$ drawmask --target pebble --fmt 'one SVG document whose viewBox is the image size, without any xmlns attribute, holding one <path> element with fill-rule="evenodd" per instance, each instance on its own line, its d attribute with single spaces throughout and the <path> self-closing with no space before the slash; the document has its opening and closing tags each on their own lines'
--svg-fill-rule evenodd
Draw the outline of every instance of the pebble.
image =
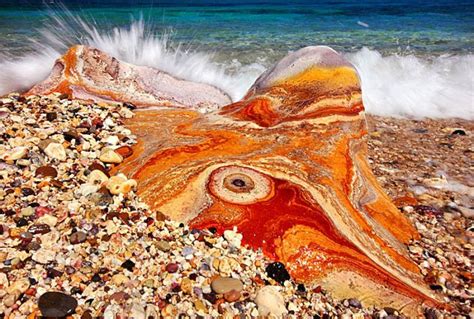
<svg viewBox="0 0 474 319">
<path fill-rule="evenodd" d="M 239 279 L 227 277 L 218 277 L 211 282 L 211 287 L 213 291 L 219 294 L 224 294 L 233 290 L 237 292 L 238 292 L 242 291 L 243 287 L 242 283 Z"/>
<path fill-rule="evenodd" d="M 60 292 L 47 292 L 40 296 L 38 302 L 38 306 L 41 312 L 44 317 L 64 317 L 73 314 L 78 305 L 78 303 L 75 298 Z"/>
<path fill-rule="evenodd" d="M 179 267 L 180 266 L 176 263 L 170 263 L 166 265 L 166 271 L 170 273 L 174 273 L 178 271 Z"/>
<path fill-rule="evenodd" d="M 235 228 L 232 230 L 225 230 L 223 234 L 225 239 L 233 246 L 238 248 L 241 246 L 241 242 L 243 237 L 242 234 L 237 233 L 237 229 Z"/>
<path fill-rule="evenodd" d="M 126 194 L 135 189 L 137 185 L 136 181 L 132 179 L 128 180 L 123 174 L 119 174 L 115 176 L 113 176 L 106 182 L 106 186 L 110 193 L 114 195 L 121 194 Z"/>
<path fill-rule="evenodd" d="M 1 158 L 5 161 L 12 161 L 24 158 L 28 153 L 28 148 L 26 147 L 15 147 L 15 148 L 3 154 Z"/>
<path fill-rule="evenodd" d="M 45 224 L 49 226 L 50 228 L 55 227 L 58 221 L 58 218 L 50 214 L 46 214 L 38 218 L 36 222 L 39 223 Z"/>
<path fill-rule="evenodd" d="M 81 231 L 76 231 L 70 235 L 70 243 L 74 245 L 82 243 L 86 241 L 87 239 L 87 234 Z"/>
<path fill-rule="evenodd" d="M 97 169 L 95 169 L 89 174 L 87 183 L 92 185 L 96 185 L 101 186 L 105 184 L 109 179 L 107 175 L 102 171 Z"/>
<path fill-rule="evenodd" d="M 170 244 L 166 241 L 161 240 L 154 243 L 154 245 L 160 250 L 166 252 L 170 250 L 171 248 Z"/>
<path fill-rule="evenodd" d="M 285 306 L 285 301 L 283 297 L 276 286 L 265 286 L 258 291 L 255 298 L 255 302 L 258 307 L 259 315 L 263 316 L 267 316 L 272 315 L 280 317 L 287 314 L 288 312 Z"/>
<path fill-rule="evenodd" d="M 49 225 L 45 224 L 36 224 L 29 227 L 28 232 L 34 235 L 37 234 L 45 234 L 50 232 L 51 231 L 51 227 Z"/>
<path fill-rule="evenodd" d="M 119 154 L 115 152 L 115 151 L 111 149 L 105 148 L 102 152 L 99 158 L 102 162 L 107 163 L 111 163 L 118 164 L 122 162 L 123 161 L 123 157 Z"/>
<path fill-rule="evenodd" d="M 57 143 L 49 143 L 49 145 L 44 149 L 44 153 L 49 157 L 53 159 L 58 159 L 56 160 L 64 161 L 66 158 L 66 152 L 64 148 L 61 144 Z"/>
<path fill-rule="evenodd" d="M 135 267 L 135 263 L 134 262 L 130 260 L 127 260 L 123 263 L 122 263 L 121 267 L 127 269 L 127 270 L 132 272 L 134 267 Z"/>
<path fill-rule="evenodd" d="M 266 271 L 268 276 L 276 281 L 282 285 L 284 285 L 285 280 L 290 280 L 290 276 L 284 265 L 280 262 L 273 262 L 266 267 Z"/>
<path fill-rule="evenodd" d="M 35 172 L 35 176 L 38 177 L 53 177 L 53 178 L 57 177 L 58 173 L 56 169 L 54 167 L 50 166 L 42 166 L 38 168 L 37 168 Z"/>
</svg>

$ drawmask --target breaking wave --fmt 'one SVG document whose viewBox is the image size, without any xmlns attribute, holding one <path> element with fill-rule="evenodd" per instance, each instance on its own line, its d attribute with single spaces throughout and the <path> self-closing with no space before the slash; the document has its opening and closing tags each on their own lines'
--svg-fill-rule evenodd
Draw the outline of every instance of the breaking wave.
<svg viewBox="0 0 474 319">
<path fill-rule="evenodd" d="M 94 22 L 86 22 L 66 10 L 66 16 L 51 15 L 51 25 L 40 30 L 41 41 L 31 40 L 31 52 L 21 57 L 11 57 L 5 53 L 0 56 L 0 95 L 15 91 L 24 91 L 47 77 L 56 59 L 74 44 L 83 44 L 95 47 L 122 60 L 133 64 L 154 67 L 180 78 L 213 85 L 228 93 L 234 101 L 240 99 L 255 80 L 270 64 L 276 61 L 270 57 L 260 57 L 259 62 L 242 66 L 237 59 L 224 64 L 215 62 L 213 53 L 201 52 L 183 44 L 173 42 L 168 32 L 158 36 L 145 24 L 142 18 L 132 22 L 127 28 L 114 28 L 103 30 L 97 27 Z M 364 103 L 369 113 L 388 116 L 445 118 L 454 117 L 474 120 L 474 55 L 447 55 L 429 58 L 422 58 L 412 55 L 394 55 L 384 56 L 377 51 L 364 48 L 358 52 L 345 54 L 347 58 L 355 65 L 361 75 Z"/>
</svg>

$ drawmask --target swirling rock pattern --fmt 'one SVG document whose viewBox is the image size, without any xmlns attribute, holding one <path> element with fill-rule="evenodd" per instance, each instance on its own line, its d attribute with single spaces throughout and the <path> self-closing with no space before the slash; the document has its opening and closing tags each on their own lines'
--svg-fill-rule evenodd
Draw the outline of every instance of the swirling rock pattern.
<svg viewBox="0 0 474 319">
<path fill-rule="evenodd" d="M 57 60 L 49 77 L 43 82 L 33 87 L 27 94 L 46 94 L 52 92 L 60 92 L 65 93 L 74 98 L 98 101 L 128 101 L 139 107 L 158 106 L 165 106 L 195 108 L 213 108 L 230 102 L 230 98 L 224 93 L 213 86 L 181 80 L 161 71 L 152 68 L 141 66 L 135 66 L 118 60 L 97 49 L 84 46 L 76 46 L 69 49 L 66 54 Z"/>
<path fill-rule="evenodd" d="M 236 225 L 243 236 L 243 242 L 284 263 L 295 280 L 307 283 L 317 282 L 340 298 L 358 297 L 367 305 L 390 306 L 411 314 L 419 313 L 421 304 L 436 306 L 441 305 L 424 285 L 417 267 L 408 257 L 405 244 L 419 234 L 391 202 L 378 184 L 367 163 L 366 128 L 359 80 L 356 70 L 336 52 L 326 47 L 308 47 L 290 54 L 261 76 L 242 100 L 205 115 L 189 108 L 170 107 L 152 110 L 140 110 L 127 126 L 140 138 L 133 155 L 117 168 L 138 181 L 139 194 L 153 208 L 176 220 L 186 222 L 197 228 L 216 227 L 220 233 Z M 91 74 L 90 81 L 104 83 L 103 77 L 95 78 Z M 66 64 L 66 69 L 76 68 Z"/>
</svg>

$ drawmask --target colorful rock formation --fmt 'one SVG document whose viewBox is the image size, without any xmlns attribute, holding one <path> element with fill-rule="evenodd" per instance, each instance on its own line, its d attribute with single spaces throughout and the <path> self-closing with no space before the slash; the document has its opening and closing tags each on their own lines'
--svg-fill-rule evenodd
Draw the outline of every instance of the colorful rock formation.
<svg viewBox="0 0 474 319">
<path fill-rule="evenodd" d="M 290 54 L 259 78 L 243 100 L 226 106 L 217 111 L 205 114 L 193 110 L 173 107 L 138 111 L 128 124 L 139 140 L 133 154 L 118 167 L 119 171 L 138 181 L 138 193 L 151 207 L 173 219 L 186 222 L 196 228 L 215 227 L 220 233 L 236 225 L 243 236 L 243 243 L 262 250 L 268 255 L 285 264 L 292 277 L 299 282 L 320 284 L 339 298 L 359 297 L 365 305 L 391 306 L 410 314 L 418 313 L 422 304 L 436 307 L 439 303 L 422 281 L 417 267 L 408 257 L 405 244 L 418 235 L 410 223 L 396 208 L 378 184 L 366 160 L 366 127 L 359 80 L 356 70 L 336 52 L 326 47 L 308 47 Z M 78 49 L 73 49 L 63 58 L 65 70 L 77 69 L 77 63 L 67 58 Z M 89 80 L 106 87 L 112 86 L 99 75 L 90 75 Z M 152 104 L 148 98 L 142 104 L 140 91 L 132 101 L 143 106 Z M 70 90 L 70 86 L 50 86 L 52 90 Z M 87 59 L 82 63 L 84 70 L 91 61 Z M 115 60 L 102 57 L 105 64 Z M 114 95 L 119 101 L 123 96 Z M 32 91 L 41 92 L 40 87 Z"/>
<path fill-rule="evenodd" d="M 147 67 L 132 65 L 118 60 L 97 49 L 83 46 L 74 46 L 63 56 L 57 60 L 49 77 L 43 82 L 33 87 L 27 94 L 46 94 L 52 92 L 61 92 L 66 93 L 73 98 L 98 101 L 128 101 L 139 107 L 156 106 L 166 106 L 192 108 L 213 108 L 230 103 L 230 98 L 220 90 L 212 86 L 178 79 L 162 71 Z"/>
</svg>

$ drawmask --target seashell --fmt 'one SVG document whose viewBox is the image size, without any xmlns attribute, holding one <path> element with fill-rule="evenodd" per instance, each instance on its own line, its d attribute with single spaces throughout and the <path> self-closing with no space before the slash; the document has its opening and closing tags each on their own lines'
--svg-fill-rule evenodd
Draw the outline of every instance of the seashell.
<svg viewBox="0 0 474 319">
<path fill-rule="evenodd" d="M 132 179 L 128 180 L 123 174 L 118 174 L 120 175 L 113 176 L 106 182 L 106 186 L 110 193 L 114 195 L 121 194 L 126 194 L 133 190 L 137 185 L 136 181 Z"/>
</svg>

